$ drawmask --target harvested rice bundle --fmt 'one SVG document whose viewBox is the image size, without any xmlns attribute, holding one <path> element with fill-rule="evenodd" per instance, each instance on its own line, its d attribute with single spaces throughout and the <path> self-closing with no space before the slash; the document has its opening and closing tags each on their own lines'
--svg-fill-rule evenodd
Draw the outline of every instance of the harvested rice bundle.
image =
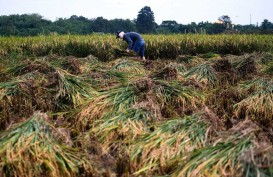
<svg viewBox="0 0 273 177">
<path fill-rule="evenodd" d="M 76 176 L 83 174 L 94 175 L 96 172 L 90 162 L 84 159 L 84 156 L 75 149 L 64 145 L 59 142 L 61 136 L 53 126 L 47 122 L 49 117 L 45 114 L 35 112 L 32 117 L 25 121 L 12 126 L 11 128 L 0 134 L 0 172 L 6 176 L 16 176 L 20 177 L 39 176 Z"/>
</svg>

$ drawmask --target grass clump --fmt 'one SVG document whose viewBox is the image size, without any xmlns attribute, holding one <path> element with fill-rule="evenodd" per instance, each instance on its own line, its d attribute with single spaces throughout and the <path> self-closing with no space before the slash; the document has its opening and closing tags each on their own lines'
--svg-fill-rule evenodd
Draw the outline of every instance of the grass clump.
<svg viewBox="0 0 273 177">
<path fill-rule="evenodd" d="M 171 108 L 170 112 L 185 112 L 188 110 L 196 109 L 200 105 L 204 99 L 202 94 L 188 87 L 183 86 L 177 82 L 171 82 L 158 80 L 154 80 L 149 78 L 142 78 L 130 82 L 126 85 L 117 86 L 113 88 L 107 90 L 101 91 L 99 95 L 91 99 L 81 110 L 78 115 L 79 119 L 76 121 L 85 127 L 88 124 L 107 115 L 108 116 L 112 116 L 124 112 L 128 109 L 132 108 L 136 105 L 141 103 L 150 102 L 145 105 L 151 105 L 147 108 L 153 108 L 158 107 L 163 109 L 166 108 Z M 151 112 L 155 111 L 147 109 Z M 155 116 L 160 118 L 160 115 Z M 161 115 L 162 113 L 156 113 Z M 169 113 L 164 114 L 168 115 Z"/>
<path fill-rule="evenodd" d="M 187 116 L 179 118 L 157 123 L 152 125 L 154 130 L 145 134 L 138 139 L 136 144 L 133 144 L 131 151 L 132 162 L 135 169 L 137 175 L 144 174 L 148 175 L 152 173 L 161 174 L 166 174 L 170 172 L 173 167 L 171 163 L 171 159 L 176 158 L 181 158 L 189 152 L 204 146 L 207 138 L 207 129 L 210 125 L 208 121 L 203 120 L 200 115 L 194 115 L 192 116 Z"/>
<path fill-rule="evenodd" d="M 62 144 L 57 140 L 61 138 L 56 128 L 48 123 L 48 117 L 44 114 L 36 112 L 31 118 L 21 123 L 15 125 L 0 134 L 0 172 L 6 176 L 16 176 L 20 177 L 37 176 L 75 176 L 85 172 L 90 175 L 95 174 L 93 168 L 89 162 L 85 160 L 81 154 L 77 150 Z"/>
<path fill-rule="evenodd" d="M 129 74 L 130 73 L 139 75 L 143 75 L 145 72 L 145 71 L 142 65 L 139 63 L 135 61 L 130 60 L 130 59 L 125 58 L 123 59 L 116 60 L 114 64 L 111 68 L 112 72 L 113 71 L 125 72 Z"/>
<path fill-rule="evenodd" d="M 245 98 L 236 104 L 234 106 L 236 115 L 244 114 L 259 122 L 263 123 L 266 127 L 270 127 L 272 126 L 273 104 L 272 100 L 273 94 L 273 84 L 271 80 L 265 79 L 256 79 L 249 81 L 242 84 L 240 88 L 250 91 L 250 94 Z"/>
<path fill-rule="evenodd" d="M 178 168 L 174 171 L 173 176 L 187 176 L 191 177 L 198 176 L 241 176 L 243 173 L 242 166 L 239 159 L 242 154 L 254 146 L 252 142 L 255 136 L 255 134 L 259 129 L 257 125 L 248 120 L 238 124 L 238 125 L 227 131 L 222 133 L 222 134 L 211 141 L 211 144 L 195 150 L 190 152 L 189 154 L 182 158 L 178 159 L 173 163 L 178 164 Z"/>
<path fill-rule="evenodd" d="M 187 78 L 192 78 L 196 80 L 198 82 L 206 86 L 213 86 L 217 85 L 218 80 L 216 72 L 214 68 L 208 63 L 205 63 L 201 64 L 192 68 L 187 72 L 183 75 Z"/>
<path fill-rule="evenodd" d="M 212 52 L 208 52 L 210 53 L 201 54 L 200 56 L 201 58 L 205 58 L 208 59 L 209 58 L 220 57 L 220 55 Z"/>
</svg>

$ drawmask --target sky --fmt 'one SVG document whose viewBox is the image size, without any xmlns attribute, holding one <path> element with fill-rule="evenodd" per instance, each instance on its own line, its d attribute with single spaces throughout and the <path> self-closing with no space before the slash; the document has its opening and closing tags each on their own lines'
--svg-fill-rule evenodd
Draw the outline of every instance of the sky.
<svg viewBox="0 0 273 177">
<path fill-rule="evenodd" d="M 263 20 L 266 19 L 273 23 L 273 0 L 0 0 L 0 15 L 23 14 L 39 13 L 45 19 L 53 21 L 57 20 L 59 18 L 68 18 L 73 15 L 82 16 L 91 19 L 98 17 L 102 17 L 109 20 L 117 18 L 122 19 L 128 19 L 132 20 L 137 18 L 138 13 L 144 6 L 149 6 L 154 13 L 155 21 L 157 24 L 161 24 L 165 20 L 174 20 L 180 24 L 188 24 L 192 22 L 198 23 L 207 21 L 213 23 L 222 15 L 228 15 L 231 19 L 232 23 L 245 25 L 250 24 L 260 25 Z"/>
</svg>

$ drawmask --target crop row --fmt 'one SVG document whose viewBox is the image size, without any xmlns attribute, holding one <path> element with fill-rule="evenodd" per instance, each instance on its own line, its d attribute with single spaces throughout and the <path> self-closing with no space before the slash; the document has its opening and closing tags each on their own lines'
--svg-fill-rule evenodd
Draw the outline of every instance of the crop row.
<svg viewBox="0 0 273 177">
<path fill-rule="evenodd" d="M 151 59 L 162 58 L 175 58 L 179 55 L 188 54 L 201 54 L 211 52 L 222 54 L 239 54 L 257 52 L 267 52 L 273 50 L 273 35 L 208 35 L 179 34 L 175 35 L 142 35 L 146 42 L 146 57 Z M 62 36 L 56 35 L 29 37 L 0 37 L 0 55 L 8 55 L 13 53 L 37 56 L 45 56 L 49 54 L 56 54 L 65 56 L 72 55 L 78 57 L 85 57 L 91 54 L 97 57 L 101 60 L 108 60 L 119 57 L 123 55 L 123 51 L 126 47 L 126 43 L 116 39 L 114 35 L 94 34 L 96 35 L 88 35 L 84 36 L 76 35 L 66 35 Z"/>
</svg>

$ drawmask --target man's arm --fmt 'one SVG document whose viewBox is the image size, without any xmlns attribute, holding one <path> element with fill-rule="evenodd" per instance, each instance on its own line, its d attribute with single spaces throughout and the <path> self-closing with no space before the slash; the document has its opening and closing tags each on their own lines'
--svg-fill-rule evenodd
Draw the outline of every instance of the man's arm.
<svg viewBox="0 0 273 177">
<path fill-rule="evenodd" d="M 125 34 L 123 39 L 128 43 L 128 45 L 127 49 L 130 50 L 132 49 L 133 42 L 130 37 L 129 37 L 126 35 Z"/>
</svg>

